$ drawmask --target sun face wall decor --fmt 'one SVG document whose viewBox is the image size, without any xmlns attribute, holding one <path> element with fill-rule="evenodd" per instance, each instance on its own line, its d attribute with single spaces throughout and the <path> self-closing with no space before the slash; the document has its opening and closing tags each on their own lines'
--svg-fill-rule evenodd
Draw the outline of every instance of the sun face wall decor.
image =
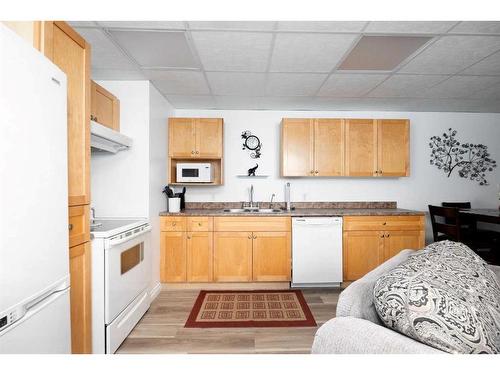
<svg viewBox="0 0 500 375">
<path fill-rule="evenodd" d="M 456 139 L 457 131 L 449 128 L 447 133 L 443 133 L 441 136 L 431 136 L 429 146 L 431 150 L 430 158 L 430 164 L 435 166 L 450 177 L 453 171 L 456 170 L 459 176 L 472 181 L 476 181 L 481 185 L 488 185 L 486 178 L 486 173 L 494 170 L 497 166 L 496 161 L 492 159 L 487 146 L 481 144 L 465 143 L 461 143 Z"/>
</svg>

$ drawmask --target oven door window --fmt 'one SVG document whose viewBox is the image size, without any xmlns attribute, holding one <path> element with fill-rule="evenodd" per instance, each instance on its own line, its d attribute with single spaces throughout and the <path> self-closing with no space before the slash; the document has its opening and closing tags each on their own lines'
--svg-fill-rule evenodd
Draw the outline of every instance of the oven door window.
<svg viewBox="0 0 500 375">
<path fill-rule="evenodd" d="M 138 265 L 144 258 L 143 243 L 140 243 L 133 247 L 122 252 L 121 255 L 121 275 L 126 273 Z"/>
<path fill-rule="evenodd" d="M 183 168 L 182 171 L 182 177 L 199 177 L 199 169 L 197 168 Z"/>
</svg>

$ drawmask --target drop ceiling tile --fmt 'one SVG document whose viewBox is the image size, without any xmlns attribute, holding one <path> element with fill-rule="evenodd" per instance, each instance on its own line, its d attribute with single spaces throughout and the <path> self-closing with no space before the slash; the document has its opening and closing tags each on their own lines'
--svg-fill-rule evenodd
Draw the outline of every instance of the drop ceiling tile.
<svg viewBox="0 0 500 375">
<path fill-rule="evenodd" d="M 371 21 L 363 32 L 370 33 L 403 33 L 412 34 L 419 33 L 425 34 L 429 33 L 434 34 L 439 34 L 444 33 L 450 29 L 457 22 L 453 21 L 450 22 L 446 21 Z"/>
<path fill-rule="evenodd" d="M 303 96 L 314 95 L 326 78 L 328 74 L 302 73 L 270 73 L 268 76 L 268 80 L 266 90 L 266 95 L 271 96 Z"/>
<path fill-rule="evenodd" d="M 181 21 L 96 21 L 100 26 L 106 28 L 113 28 L 136 29 L 147 29 L 170 30 L 181 30 L 185 29 L 185 24 Z"/>
<path fill-rule="evenodd" d="M 109 30 L 112 35 L 125 50 L 143 67 L 160 67 L 183 68 L 198 68 L 191 50 L 187 42 L 184 32 L 137 31 Z"/>
<path fill-rule="evenodd" d="M 449 32 L 451 33 L 477 34 L 500 34 L 500 21 L 462 21 L 455 27 Z"/>
<path fill-rule="evenodd" d="M 272 34 L 268 33 L 236 32 L 217 32 L 193 31 L 191 34 L 203 66 L 206 71 L 247 71 L 262 72 L 266 70 L 271 46 Z"/>
<path fill-rule="evenodd" d="M 172 71 L 150 70 L 145 70 L 144 73 L 155 85 L 163 94 L 192 95 L 199 95 L 210 94 L 208 86 L 202 72 L 196 71 Z"/>
<path fill-rule="evenodd" d="M 500 82 L 500 77 L 476 76 L 452 76 L 452 77 L 429 89 L 419 92 L 419 97 L 430 98 L 464 98 L 471 95 L 473 93 L 487 88 L 499 82 Z"/>
<path fill-rule="evenodd" d="M 496 100 L 500 100 L 500 84 L 497 84 L 493 86 L 482 90 L 477 91 L 468 96 L 468 98 L 473 99 L 479 99 Z"/>
<path fill-rule="evenodd" d="M 314 105 L 316 110 L 340 110 L 345 111 L 349 110 L 358 111 L 364 111 L 368 110 L 373 111 L 401 111 L 408 110 L 410 101 L 406 99 L 362 98 L 343 98 L 321 97 L 316 97 Z"/>
<path fill-rule="evenodd" d="M 227 95 L 250 96 L 263 96 L 265 92 L 266 78 L 266 74 L 262 73 L 250 73 L 228 72 L 207 72 L 207 79 L 214 95 Z"/>
<path fill-rule="evenodd" d="M 274 21 L 188 21 L 189 28 L 193 30 L 251 30 L 268 31 L 273 30 L 274 26 L 276 22 Z"/>
<path fill-rule="evenodd" d="M 356 39 L 357 35 L 313 34 L 287 33 L 279 33 L 276 37 L 270 70 L 273 72 L 330 72 L 342 58 Z"/>
<path fill-rule="evenodd" d="M 314 109 L 314 97 L 294 96 L 269 96 L 260 98 L 259 109 L 270 110 L 309 110 Z"/>
<path fill-rule="evenodd" d="M 485 75 L 500 75 L 500 52 L 498 52 L 484 59 L 468 68 L 460 73 L 462 74 Z"/>
<path fill-rule="evenodd" d="M 360 32 L 366 24 L 366 21 L 279 21 L 278 24 L 277 30 L 282 31 L 305 31 L 328 32 Z"/>
<path fill-rule="evenodd" d="M 445 36 L 435 42 L 414 58 L 399 71 L 409 73 L 434 74 L 454 74 L 487 56 L 492 53 L 500 49 L 500 37 L 488 36 Z"/>
<path fill-rule="evenodd" d="M 453 98 L 445 99 L 425 99 L 413 99 L 411 102 L 412 110 L 420 112 L 500 112 L 500 101 L 494 102 L 486 102 L 482 100 L 460 99 Z"/>
<path fill-rule="evenodd" d="M 320 90 L 317 96 L 342 97 L 359 97 L 365 94 L 388 77 L 388 75 L 382 74 L 332 74 L 328 79 Z"/>
<path fill-rule="evenodd" d="M 182 95 L 166 95 L 166 99 L 176 108 L 183 109 L 213 109 L 217 108 L 214 97 L 210 96 L 198 96 L 192 95 L 188 96 Z"/>
<path fill-rule="evenodd" d="M 91 64 L 93 68 L 100 69 L 134 70 L 136 67 L 105 34 L 104 32 L 99 29 L 83 28 L 76 28 L 75 30 L 91 45 L 92 49 L 91 58 Z"/>
<path fill-rule="evenodd" d="M 91 75 L 93 80 L 147 80 L 144 74 L 139 70 L 130 70 L 108 69 L 100 69 L 92 68 L 92 72 Z"/>
<path fill-rule="evenodd" d="M 398 97 L 407 98 L 413 98 L 417 97 L 418 93 L 435 85 L 449 77 L 445 75 L 393 75 L 383 82 L 367 95 L 369 97 L 379 97 L 394 98 Z"/>
<path fill-rule="evenodd" d="M 261 97 L 232 96 L 231 96 L 215 96 L 216 105 L 218 109 L 260 109 L 261 101 Z"/>
</svg>

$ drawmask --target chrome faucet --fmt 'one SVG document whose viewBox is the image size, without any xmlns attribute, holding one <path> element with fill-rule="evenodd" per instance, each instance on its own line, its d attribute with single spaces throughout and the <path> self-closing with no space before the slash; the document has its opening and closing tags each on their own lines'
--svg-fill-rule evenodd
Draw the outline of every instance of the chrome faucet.
<svg viewBox="0 0 500 375">
<path fill-rule="evenodd" d="M 249 202 L 249 206 L 247 208 L 251 210 L 254 209 L 258 209 L 258 203 L 255 207 L 254 204 L 254 188 L 252 184 L 250 188 Z"/>
<path fill-rule="evenodd" d="M 273 203 L 274 197 L 275 199 L 275 195 L 274 192 L 271 196 L 269 207 L 270 208 L 272 209 Z"/>
</svg>

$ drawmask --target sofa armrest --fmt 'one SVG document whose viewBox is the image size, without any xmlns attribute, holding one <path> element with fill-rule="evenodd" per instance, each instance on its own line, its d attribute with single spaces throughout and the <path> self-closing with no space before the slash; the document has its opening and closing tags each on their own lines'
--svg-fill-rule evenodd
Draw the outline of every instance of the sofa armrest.
<svg viewBox="0 0 500 375">
<path fill-rule="evenodd" d="M 383 326 L 378 325 L 367 320 L 350 317 L 337 317 L 327 322 L 319 328 L 315 336 L 312 348 L 312 354 L 445 354 L 445 352 L 435 349 L 396 332 Z"/>
</svg>

